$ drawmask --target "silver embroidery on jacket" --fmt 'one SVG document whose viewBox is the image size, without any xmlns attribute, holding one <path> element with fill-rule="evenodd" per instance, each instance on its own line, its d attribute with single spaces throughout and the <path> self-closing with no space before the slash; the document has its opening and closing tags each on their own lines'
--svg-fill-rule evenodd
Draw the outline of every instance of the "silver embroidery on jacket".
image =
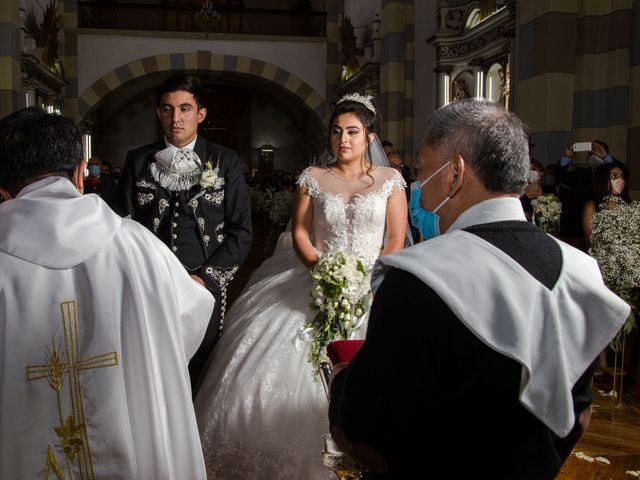
<svg viewBox="0 0 640 480">
<path fill-rule="evenodd" d="M 168 200 L 165 199 L 161 199 L 159 202 L 158 206 L 159 208 L 159 214 L 162 215 L 164 211 L 169 204 Z"/>
<path fill-rule="evenodd" d="M 221 290 L 225 289 L 229 282 L 232 280 L 235 273 L 238 270 L 239 266 L 235 265 L 234 266 L 222 268 L 214 268 L 208 265 L 205 269 L 205 273 L 213 280 L 214 280 Z"/>
<path fill-rule="evenodd" d="M 215 226 L 216 238 L 219 244 L 223 243 L 225 237 L 223 233 L 219 232 L 224 228 L 224 222 L 221 222 Z"/>
<path fill-rule="evenodd" d="M 155 190 L 158 188 L 153 184 L 143 179 L 135 182 L 135 185 L 139 187 L 148 188 Z"/>
<path fill-rule="evenodd" d="M 150 193 L 147 194 L 139 192 L 137 194 L 137 199 L 140 206 L 142 206 L 150 202 L 154 199 L 154 194 Z"/>
<path fill-rule="evenodd" d="M 227 291 L 226 287 L 231 280 L 232 280 L 235 273 L 239 268 L 238 264 L 231 267 L 216 269 L 210 266 L 206 267 L 204 271 L 211 278 L 215 281 L 220 288 L 221 292 L 221 303 L 220 322 L 219 331 L 221 335 L 224 324 L 224 319 L 226 311 L 227 295 Z"/>
<path fill-rule="evenodd" d="M 204 197 L 205 200 L 214 204 L 218 206 L 222 204 L 224 197 L 224 190 L 219 190 L 221 191 L 213 191 L 215 192 L 205 194 Z"/>
</svg>

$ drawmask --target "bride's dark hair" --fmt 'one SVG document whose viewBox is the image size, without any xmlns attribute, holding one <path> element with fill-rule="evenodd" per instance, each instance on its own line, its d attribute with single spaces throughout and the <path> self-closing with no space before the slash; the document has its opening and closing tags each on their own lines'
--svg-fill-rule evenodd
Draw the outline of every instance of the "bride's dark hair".
<svg viewBox="0 0 640 480">
<path fill-rule="evenodd" d="M 353 113 L 360 121 L 364 127 L 365 140 L 367 144 L 367 150 L 369 149 L 370 143 L 368 137 L 369 134 L 376 133 L 376 128 L 377 118 L 375 113 L 362 103 L 354 100 L 343 100 L 336 104 L 329 121 L 329 137 L 328 141 L 329 145 L 329 151 L 335 158 L 335 155 L 332 150 L 331 141 L 331 129 L 337 117 L 346 113 Z M 369 161 L 366 172 L 366 173 L 372 180 L 371 186 L 376 182 L 370 173 L 373 166 Z"/>
<path fill-rule="evenodd" d="M 377 119 L 375 113 L 365 106 L 363 103 L 351 100 L 346 100 L 336 104 L 332 113 L 329 124 L 330 128 L 338 116 L 347 113 L 352 113 L 356 115 L 365 128 L 367 134 L 376 133 L 376 121 Z"/>
</svg>

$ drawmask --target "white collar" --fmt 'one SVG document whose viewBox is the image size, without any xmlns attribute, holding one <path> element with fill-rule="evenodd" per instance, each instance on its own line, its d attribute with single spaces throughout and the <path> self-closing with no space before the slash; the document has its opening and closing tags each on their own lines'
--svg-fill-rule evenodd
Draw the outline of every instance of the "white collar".
<svg viewBox="0 0 640 480">
<path fill-rule="evenodd" d="M 191 142 L 183 147 L 179 148 L 169 143 L 165 137 L 166 148 L 155 153 L 154 157 L 156 161 L 150 164 L 149 168 L 153 177 L 162 187 L 172 191 L 177 191 L 188 190 L 199 182 L 202 176 L 203 166 L 202 162 L 196 153 L 193 149 L 198 137 Z"/>
<path fill-rule="evenodd" d="M 501 197 L 485 200 L 465 210 L 452 224 L 446 232 L 451 232 L 455 230 L 460 230 L 468 227 L 474 225 L 511 220 L 527 221 L 519 199 L 512 197 Z"/>
</svg>

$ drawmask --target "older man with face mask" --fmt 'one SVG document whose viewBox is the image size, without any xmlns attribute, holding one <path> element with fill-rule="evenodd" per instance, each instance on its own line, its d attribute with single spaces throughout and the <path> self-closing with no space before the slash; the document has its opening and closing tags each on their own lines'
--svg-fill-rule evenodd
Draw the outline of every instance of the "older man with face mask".
<svg viewBox="0 0 640 480">
<path fill-rule="evenodd" d="M 476 475 L 505 479 L 553 479 L 590 419 L 592 362 L 626 320 L 630 307 L 604 286 L 597 264 L 591 257 L 548 235 L 526 220 L 519 199 L 525 187 L 529 168 L 528 142 L 523 123 L 513 114 L 490 102 L 461 99 L 438 110 L 428 119 L 424 142 L 419 155 L 419 176 L 411 191 L 410 216 L 427 241 L 379 259 L 375 293 L 365 342 L 348 366 L 336 365 L 331 386 L 331 432 L 341 449 L 384 478 L 408 478 L 434 461 L 453 478 L 471 472 Z"/>
</svg>

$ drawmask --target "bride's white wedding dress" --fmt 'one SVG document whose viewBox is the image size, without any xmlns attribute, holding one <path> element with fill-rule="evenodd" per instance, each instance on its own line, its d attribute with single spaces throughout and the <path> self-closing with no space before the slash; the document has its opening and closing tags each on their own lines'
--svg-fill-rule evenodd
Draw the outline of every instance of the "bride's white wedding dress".
<svg viewBox="0 0 640 480">
<path fill-rule="evenodd" d="M 254 272 L 248 284 L 227 313 L 224 334 L 216 346 L 211 364 L 200 386 L 195 405 L 209 479 L 292 480 L 332 479 L 336 477 L 321 463 L 322 435 L 328 432 L 327 399 L 321 382 L 314 382 L 312 368 L 308 360 L 308 342 L 300 333 L 302 325 L 316 314 L 309 310 L 311 279 L 309 271 L 300 261 L 293 250 L 290 231 L 281 236 L 273 255 Z M 339 251 L 355 253 L 371 268 L 383 246 L 387 201 L 393 190 L 404 191 L 404 181 L 395 169 L 379 167 L 360 180 L 348 181 L 336 176 L 328 168 L 310 167 L 299 177 L 298 184 L 306 187 L 313 200 L 313 244 L 320 253 Z M 353 338 L 364 338 L 367 326 L 365 321 Z"/>
</svg>

